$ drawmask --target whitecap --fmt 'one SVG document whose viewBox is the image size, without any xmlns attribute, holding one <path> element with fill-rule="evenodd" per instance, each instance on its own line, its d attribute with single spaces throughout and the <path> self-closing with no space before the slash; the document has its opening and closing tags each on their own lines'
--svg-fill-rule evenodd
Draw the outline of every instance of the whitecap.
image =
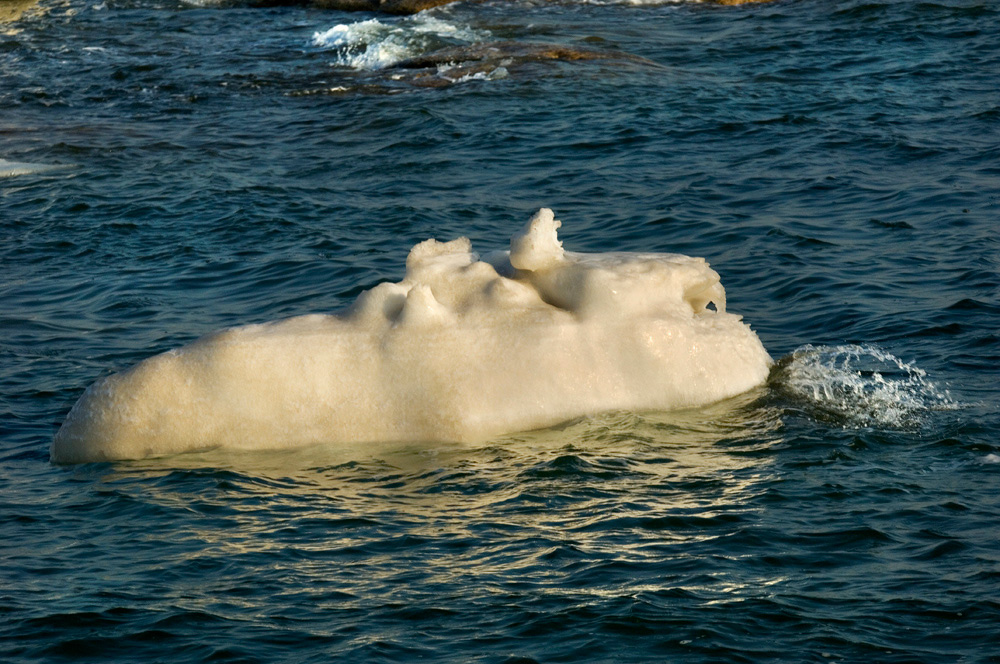
<svg viewBox="0 0 1000 664">
<path fill-rule="evenodd" d="M 489 37 L 489 32 L 451 23 L 435 17 L 418 14 L 395 21 L 381 20 L 375 18 L 348 24 L 338 24 L 325 31 L 313 33 L 312 42 L 314 46 L 332 50 L 336 53 L 336 64 L 361 70 L 379 70 L 437 48 L 458 44 L 479 42 Z"/>
</svg>

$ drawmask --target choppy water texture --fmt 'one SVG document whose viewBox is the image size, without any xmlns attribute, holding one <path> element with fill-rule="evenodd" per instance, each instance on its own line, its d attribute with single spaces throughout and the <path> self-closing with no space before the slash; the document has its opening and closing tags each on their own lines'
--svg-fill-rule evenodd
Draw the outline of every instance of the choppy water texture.
<svg viewBox="0 0 1000 664">
<path fill-rule="evenodd" d="M 3 662 L 303 662 L 350 661 L 547 662 L 1000 662 L 1000 456 L 998 404 L 1000 125 L 1000 10 L 993 2 L 781 1 L 761 6 L 722 7 L 692 2 L 468 2 L 412 18 L 150 0 L 43 1 L 0 27 L 0 653 Z M 223 326 L 336 310 L 382 279 L 398 280 L 406 250 L 421 239 L 467 236 L 486 250 L 545 204 L 567 222 L 564 240 L 574 249 L 666 251 L 705 256 L 723 276 L 731 309 L 744 314 L 778 362 L 767 386 L 729 403 L 683 413 L 609 413 L 476 445 L 325 446 L 278 454 L 208 453 L 129 463 L 53 466 L 47 448 L 72 403 L 95 378 Z M 502 44 L 500 56 L 405 64 L 407 60 L 483 42 Z M 572 61 L 538 55 L 553 44 L 603 56 Z"/>
</svg>

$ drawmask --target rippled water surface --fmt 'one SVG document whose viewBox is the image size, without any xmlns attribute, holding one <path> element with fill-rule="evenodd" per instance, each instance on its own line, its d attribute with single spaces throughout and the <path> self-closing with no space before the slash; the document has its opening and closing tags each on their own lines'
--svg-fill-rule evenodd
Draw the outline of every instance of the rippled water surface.
<svg viewBox="0 0 1000 664">
<path fill-rule="evenodd" d="M 759 6 L 725 7 L 695 2 L 464 2 L 413 17 L 154 0 L 44 0 L 0 26 L 0 657 L 4 662 L 411 662 L 1000 662 L 1000 422 L 997 385 L 1000 336 L 1000 10 L 994 2 L 785 0 Z M 399 280 L 408 248 L 420 240 L 468 235 L 480 249 L 496 249 L 541 205 L 556 209 L 567 249 L 667 251 L 706 257 L 723 278 L 731 309 L 744 315 L 777 362 L 768 385 L 727 403 L 680 413 L 606 413 L 478 444 L 324 446 L 279 453 L 210 452 L 141 461 L 59 467 L 48 462 L 52 435 L 92 380 L 225 326 L 339 309 L 381 280 Z M 441 48 L 469 49 L 478 43 L 502 54 L 470 62 L 414 62 Z M 588 54 L 571 62 L 541 56 L 552 44 Z"/>
</svg>

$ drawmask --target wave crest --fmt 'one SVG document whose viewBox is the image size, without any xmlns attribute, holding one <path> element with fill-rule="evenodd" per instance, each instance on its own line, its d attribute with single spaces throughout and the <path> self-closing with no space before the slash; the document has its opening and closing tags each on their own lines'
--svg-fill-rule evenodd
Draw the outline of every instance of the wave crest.
<svg viewBox="0 0 1000 664">
<path fill-rule="evenodd" d="M 490 36 L 488 32 L 454 24 L 429 16 L 418 15 L 393 22 L 383 22 L 376 18 L 348 24 L 339 24 L 325 31 L 314 33 L 312 40 L 314 46 L 336 51 L 336 64 L 362 70 L 373 70 L 384 69 L 404 60 L 438 48 L 482 41 Z"/>
</svg>

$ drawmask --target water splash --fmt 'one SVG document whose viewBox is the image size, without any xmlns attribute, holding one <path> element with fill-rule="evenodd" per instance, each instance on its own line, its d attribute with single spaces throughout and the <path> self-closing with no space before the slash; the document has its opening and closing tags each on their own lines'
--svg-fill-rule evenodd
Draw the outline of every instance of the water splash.
<svg viewBox="0 0 1000 664">
<path fill-rule="evenodd" d="M 473 81 L 498 80 L 509 77 L 509 72 L 505 66 L 499 66 L 489 71 L 478 71 L 470 73 L 465 73 L 463 68 L 450 65 L 442 65 L 437 68 L 438 76 L 447 81 L 458 84 Z M 457 76 L 452 75 L 457 72 Z"/>
<path fill-rule="evenodd" d="M 313 46 L 335 50 L 337 64 L 361 70 L 374 70 L 383 69 L 404 60 L 438 48 L 482 41 L 490 36 L 488 32 L 450 23 L 444 20 L 428 16 L 417 15 L 393 22 L 383 22 L 375 18 L 349 24 L 339 24 L 323 32 L 316 32 L 312 39 Z"/>
<path fill-rule="evenodd" d="M 771 374 L 770 384 L 778 393 L 790 398 L 811 416 L 821 420 L 832 420 L 846 427 L 867 427 L 897 429 L 910 429 L 918 426 L 929 411 L 957 408 L 957 404 L 947 392 L 928 379 L 925 371 L 877 347 L 870 345 L 807 346 L 798 349 L 778 362 Z"/>
</svg>

